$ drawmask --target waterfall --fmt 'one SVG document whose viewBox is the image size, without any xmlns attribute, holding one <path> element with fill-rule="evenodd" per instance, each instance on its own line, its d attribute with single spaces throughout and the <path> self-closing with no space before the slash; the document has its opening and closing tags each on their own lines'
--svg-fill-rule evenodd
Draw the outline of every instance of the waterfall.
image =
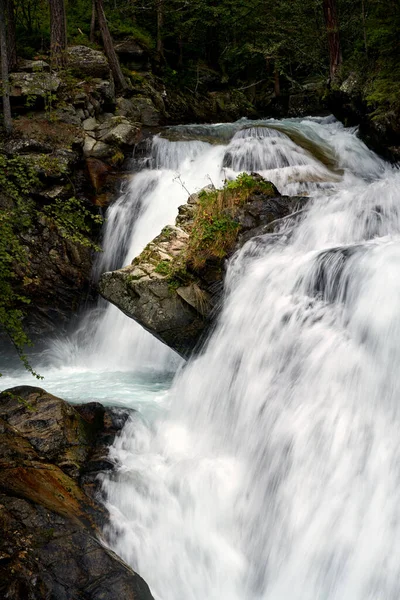
<svg viewBox="0 0 400 600">
<path fill-rule="evenodd" d="M 215 328 L 201 354 L 184 365 L 176 355 L 116 309 L 102 301 L 84 316 L 79 327 L 68 339 L 57 340 L 41 357 L 45 389 L 72 401 L 97 400 L 137 408 L 109 452 L 118 469 L 103 476 L 102 486 L 111 521 L 104 532 L 106 543 L 147 580 L 156 600 L 396 600 L 400 597 L 399 399 L 400 313 L 400 173 L 366 148 L 353 129 L 346 129 L 332 118 L 311 118 L 300 120 L 239 121 L 231 124 L 174 126 L 152 140 L 150 151 L 108 212 L 103 237 L 104 250 L 95 266 L 93 275 L 128 264 L 167 223 L 173 223 L 179 205 L 193 192 L 211 183 L 218 187 L 242 171 L 257 170 L 283 193 L 309 196 L 306 209 L 293 218 L 283 220 L 279 231 L 250 240 L 228 264 L 222 310 Z M 29 376 L 10 369 L 1 377 L 4 387 L 33 383 Z M 171 387 L 168 374 L 177 371 Z"/>
<path fill-rule="evenodd" d="M 195 140 L 171 142 L 156 135 L 152 143 L 150 156 L 144 163 L 145 168 L 132 176 L 131 181 L 118 199 L 107 211 L 102 244 L 104 250 L 98 257 L 93 270 L 95 281 L 104 271 L 116 269 L 129 264 L 160 231 L 167 224 L 173 223 L 178 211 L 178 206 L 185 203 L 189 193 L 193 193 L 214 181 L 217 186 L 223 182 L 220 166 L 224 152 L 224 146 L 215 146 Z M 86 313 L 74 333 L 67 340 L 55 340 L 48 352 L 52 365 L 83 365 L 90 369 L 101 369 L 107 371 L 173 369 L 181 362 L 175 353 L 112 305 L 99 298 L 97 306 Z"/>
<path fill-rule="evenodd" d="M 245 121 L 226 126 L 203 126 L 202 133 L 208 132 L 212 143 L 195 139 L 171 141 L 158 135 L 153 138 L 148 159 L 142 161 L 142 170 L 134 173 L 120 197 L 107 211 L 102 244 L 104 250 L 98 257 L 93 269 L 94 281 L 105 271 L 116 269 L 129 264 L 160 231 L 166 224 L 173 223 L 179 206 L 186 202 L 188 195 L 207 185 L 222 186 L 225 179 L 233 179 L 242 171 L 257 171 L 276 184 L 283 193 L 308 193 L 317 186 L 331 186 L 339 177 L 305 149 L 293 142 L 287 134 L 269 127 L 263 122 L 250 125 Z M 45 354 L 51 365 L 75 367 L 107 371 L 175 369 L 179 363 L 178 356 L 115 307 L 99 299 L 96 307 L 86 312 L 74 332 L 68 338 L 56 339 Z M 316 135 L 311 121 L 306 139 Z M 289 131 L 295 130 L 296 125 L 288 123 Z M 178 127 L 179 136 L 185 138 L 185 133 Z"/>
<path fill-rule="evenodd" d="M 110 451 L 119 466 L 117 472 L 104 478 L 103 487 L 112 521 L 105 532 L 109 545 L 148 581 L 156 600 L 397 600 L 400 596 L 400 451 L 399 447 L 400 413 L 400 203 L 400 173 L 368 150 L 352 130 L 346 130 L 332 119 L 274 122 L 279 133 L 248 129 L 242 123 L 225 149 L 217 145 L 199 152 L 200 157 L 209 152 L 220 161 L 211 177 L 217 182 L 222 176 L 233 176 L 235 169 L 258 170 L 285 192 L 305 192 L 311 197 L 300 221 L 285 220 L 279 234 L 250 240 L 230 262 L 225 284 L 224 306 L 215 330 L 201 354 L 176 375 L 163 419 L 146 419 L 134 415 Z M 311 145 L 335 161 L 320 160 Z M 308 139 L 308 146 L 297 144 L 298 134 Z M 192 185 L 185 173 L 185 185 Z"/>
</svg>

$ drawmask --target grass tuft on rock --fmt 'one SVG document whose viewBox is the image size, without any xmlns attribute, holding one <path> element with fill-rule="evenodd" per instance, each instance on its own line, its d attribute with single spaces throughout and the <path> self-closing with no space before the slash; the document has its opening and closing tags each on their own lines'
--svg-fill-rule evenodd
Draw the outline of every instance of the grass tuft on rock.
<svg viewBox="0 0 400 600">
<path fill-rule="evenodd" d="M 197 204 L 186 257 L 187 265 L 195 270 L 203 268 L 207 261 L 221 260 L 231 252 L 235 244 L 241 226 L 235 219 L 237 209 L 244 205 L 248 200 L 250 195 L 259 194 L 271 196 L 275 196 L 277 192 L 273 184 L 255 175 L 250 175 L 243 173 L 235 180 L 226 182 L 223 188 L 209 191 L 203 190 L 199 195 L 199 200 Z"/>
</svg>

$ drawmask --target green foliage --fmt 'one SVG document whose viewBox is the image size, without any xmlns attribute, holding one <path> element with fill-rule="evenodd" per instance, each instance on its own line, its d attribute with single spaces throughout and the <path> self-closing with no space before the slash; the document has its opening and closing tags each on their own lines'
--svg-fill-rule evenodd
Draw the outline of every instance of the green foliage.
<svg viewBox="0 0 400 600">
<path fill-rule="evenodd" d="M 73 197 L 67 200 L 58 199 L 51 204 L 43 208 L 43 213 L 57 228 L 62 237 L 74 243 L 100 251 L 100 247 L 95 244 L 89 236 L 93 229 L 93 225 L 101 225 L 103 219 L 98 215 L 94 215 L 85 207 L 83 202 L 79 199 Z"/>
<path fill-rule="evenodd" d="M 29 263 L 29 251 L 23 242 L 23 237 L 33 230 L 39 219 L 45 218 L 50 226 L 56 227 L 62 237 L 74 243 L 98 249 L 89 236 L 94 226 L 98 226 L 102 218 L 91 213 L 80 200 L 73 198 L 65 201 L 57 200 L 40 211 L 29 197 L 33 190 L 41 187 L 37 173 L 22 156 L 9 157 L 0 153 L 0 200 L 3 206 L 0 215 L 0 327 L 9 337 L 26 369 L 36 377 L 41 378 L 32 368 L 24 352 L 25 348 L 32 345 L 30 340 L 23 327 L 24 308 L 31 302 L 24 292 L 24 288 L 31 283 Z"/>
<path fill-rule="evenodd" d="M 376 77 L 371 79 L 369 83 L 366 99 L 369 106 L 375 109 L 376 117 L 385 112 L 391 106 L 398 106 L 400 103 L 400 76 L 393 81 L 392 75 L 387 74 L 385 70 L 380 72 Z"/>
<path fill-rule="evenodd" d="M 111 33 L 116 40 L 129 37 L 148 50 L 152 58 L 156 58 L 157 14 L 163 9 L 163 25 L 160 33 L 164 52 L 158 68 L 164 82 L 172 88 L 196 91 L 221 88 L 228 84 L 232 87 L 245 87 L 250 82 L 257 82 L 257 90 L 267 96 L 272 94 L 276 74 L 280 75 L 282 89 L 288 89 L 313 75 L 325 76 L 328 69 L 328 48 L 322 0 L 277 0 L 270 2 L 255 0 L 222 0 L 218 2 L 211 0 L 149 0 L 145 5 L 129 0 L 103 0 Z M 400 70 L 398 58 L 400 47 L 400 5 L 398 0 L 359 0 L 337 0 L 342 51 L 345 69 L 349 66 L 363 75 L 369 74 L 367 101 L 373 107 L 397 103 L 400 85 Z M 44 0 L 15 0 L 17 28 L 18 54 L 29 58 L 49 51 L 50 27 L 48 3 Z M 66 4 L 69 43 L 93 45 L 89 41 L 92 0 L 76 0 Z M 52 99 L 48 103 L 51 113 Z"/>
<path fill-rule="evenodd" d="M 29 195 L 39 184 L 39 180 L 37 174 L 33 168 L 28 165 L 22 157 L 16 156 L 11 158 L 7 157 L 3 154 L 0 154 L 0 189 L 7 198 L 18 201 Z"/>
<path fill-rule="evenodd" d="M 0 211 L 0 327 L 9 337 L 26 369 L 31 372 L 34 377 L 41 378 L 32 368 L 24 352 L 24 348 L 32 343 L 22 327 L 23 306 L 29 303 L 29 299 L 20 291 L 26 280 L 28 269 L 28 258 L 27 251 L 21 241 L 21 233 L 28 231 L 32 224 L 33 204 L 26 199 L 29 193 L 38 183 L 36 174 L 20 157 L 8 158 L 0 154 L 0 194 L 5 197 L 7 206 Z"/>
<path fill-rule="evenodd" d="M 253 176 L 246 173 L 241 173 L 235 180 L 227 181 L 224 189 L 230 192 L 236 192 L 238 195 L 236 202 L 242 204 L 248 199 L 249 195 L 257 190 L 257 191 L 266 195 L 275 195 L 276 192 L 271 182 Z"/>
</svg>

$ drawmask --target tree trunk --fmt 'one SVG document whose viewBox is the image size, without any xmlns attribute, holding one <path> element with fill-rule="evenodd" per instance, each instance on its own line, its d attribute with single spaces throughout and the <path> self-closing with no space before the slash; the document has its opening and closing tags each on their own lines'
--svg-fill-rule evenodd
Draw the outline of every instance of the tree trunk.
<svg viewBox="0 0 400 600">
<path fill-rule="evenodd" d="M 275 68 L 274 75 L 274 93 L 275 97 L 279 97 L 280 95 L 280 81 L 279 72 L 277 68 Z"/>
<path fill-rule="evenodd" d="M 90 32 L 90 36 L 89 38 L 92 43 L 95 41 L 95 37 L 96 19 L 96 9 L 95 0 L 92 0 L 92 12 L 91 17 Z"/>
<path fill-rule="evenodd" d="M 10 101 L 9 90 L 8 67 L 7 47 L 6 28 L 6 0 L 0 0 L 0 40 L 1 62 L 1 73 L 3 97 L 3 106 L 4 126 L 7 135 L 10 135 L 12 131 L 12 123 Z"/>
<path fill-rule="evenodd" d="M 178 43 L 179 52 L 178 61 L 178 68 L 182 68 L 183 66 L 183 42 L 181 33 L 179 34 Z"/>
<path fill-rule="evenodd" d="M 162 37 L 164 20 L 164 9 L 163 0 L 157 0 L 157 34 L 156 49 L 158 62 L 160 63 L 165 60 L 164 58 L 163 41 Z"/>
<path fill-rule="evenodd" d="M 327 33 L 329 53 L 330 71 L 330 75 L 331 81 L 335 76 L 337 71 L 342 61 L 339 32 L 339 25 L 336 7 L 336 0 L 323 0 L 324 15 Z"/>
<path fill-rule="evenodd" d="M 365 51 L 367 58 L 368 56 L 368 48 L 367 41 L 366 22 L 365 2 L 365 0 L 362 0 L 362 20 L 363 34 Z"/>
<path fill-rule="evenodd" d="M 122 90 L 128 88 L 127 83 L 122 73 L 119 61 L 113 45 L 113 43 L 105 15 L 102 0 L 95 0 L 97 16 L 100 31 L 102 36 L 104 48 L 114 79 L 116 87 Z"/>
<path fill-rule="evenodd" d="M 16 33 L 15 17 L 14 6 L 14 0 L 6 0 L 7 10 L 7 43 L 8 65 L 9 71 L 14 69 L 17 65 Z"/>
<path fill-rule="evenodd" d="M 66 63 L 67 32 L 66 27 L 66 22 L 65 5 L 64 0 L 49 0 L 50 10 L 51 45 L 50 45 L 52 66 L 56 68 L 64 67 Z"/>
</svg>

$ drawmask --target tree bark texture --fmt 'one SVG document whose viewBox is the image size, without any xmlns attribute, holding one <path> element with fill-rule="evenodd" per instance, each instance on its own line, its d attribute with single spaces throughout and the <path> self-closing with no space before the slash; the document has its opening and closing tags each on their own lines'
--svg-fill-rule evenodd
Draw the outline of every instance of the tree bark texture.
<svg viewBox="0 0 400 600">
<path fill-rule="evenodd" d="M 342 61 L 340 41 L 339 30 L 339 24 L 337 15 L 336 0 L 323 0 L 324 15 L 327 33 L 329 54 L 330 70 L 330 75 L 331 81 L 335 76 L 337 71 Z"/>
<path fill-rule="evenodd" d="M 6 0 L 0 0 L 0 40 L 1 62 L 2 93 L 3 97 L 3 113 L 5 130 L 7 135 L 11 134 L 12 130 L 12 124 L 9 89 L 7 47 L 6 26 Z"/>
<path fill-rule="evenodd" d="M 14 6 L 14 0 L 6 0 L 7 10 L 7 43 L 8 65 L 9 71 L 13 70 L 17 65 L 16 33 L 15 15 Z"/>
<path fill-rule="evenodd" d="M 275 97 L 279 97 L 281 92 L 280 91 L 280 77 L 279 72 L 277 68 L 275 68 L 274 73 L 274 93 Z"/>
<path fill-rule="evenodd" d="M 163 41 L 162 37 L 164 21 L 164 9 L 163 0 L 157 0 L 157 33 L 156 50 L 159 63 L 164 60 L 164 56 Z"/>
<path fill-rule="evenodd" d="M 95 37 L 96 19 L 96 9 L 95 0 L 92 0 L 92 12 L 91 17 L 90 32 L 90 36 L 89 38 L 92 43 L 95 41 Z"/>
<path fill-rule="evenodd" d="M 127 89 L 127 83 L 123 75 L 120 65 L 118 57 L 115 51 L 113 43 L 105 15 L 102 0 L 95 0 L 97 17 L 100 31 L 102 36 L 104 50 L 108 60 L 113 76 L 116 87 L 120 89 Z"/>
<path fill-rule="evenodd" d="M 67 32 L 66 27 L 66 22 L 65 5 L 64 0 L 49 0 L 50 10 L 50 24 L 51 36 L 50 45 L 52 66 L 56 68 L 64 67 L 66 63 Z"/>
<path fill-rule="evenodd" d="M 366 56 L 368 56 L 367 34 L 366 27 L 366 17 L 365 0 L 362 0 L 362 20 L 363 34 L 364 44 Z"/>
</svg>

